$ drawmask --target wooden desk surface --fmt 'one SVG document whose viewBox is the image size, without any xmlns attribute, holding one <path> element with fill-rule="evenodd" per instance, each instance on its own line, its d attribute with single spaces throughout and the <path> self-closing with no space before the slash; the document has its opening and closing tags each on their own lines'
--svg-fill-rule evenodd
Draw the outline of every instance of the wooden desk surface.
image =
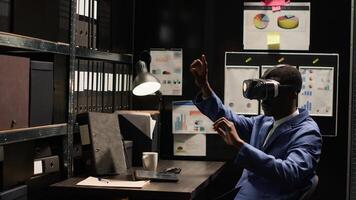
<svg viewBox="0 0 356 200">
<path fill-rule="evenodd" d="M 118 193 L 125 195 L 137 197 L 141 198 L 148 197 L 151 199 L 192 199 L 199 195 L 199 194 L 219 172 L 224 164 L 224 162 L 202 161 L 166 160 L 160 160 L 158 166 L 158 172 L 169 167 L 178 167 L 182 169 L 181 173 L 178 175 L 179 181 L 177 182 L 151 182 L 140 189 L 130 188 L 99 187 L 89 186 L 77 186 L 76 184 L 86 178 L 71 178 L 55 184 L 51 185 L 52 189 L 72 190 L 72 192 L 82 190 L 83 192 L 94 191 L 92 190 Z"/>
</svg>

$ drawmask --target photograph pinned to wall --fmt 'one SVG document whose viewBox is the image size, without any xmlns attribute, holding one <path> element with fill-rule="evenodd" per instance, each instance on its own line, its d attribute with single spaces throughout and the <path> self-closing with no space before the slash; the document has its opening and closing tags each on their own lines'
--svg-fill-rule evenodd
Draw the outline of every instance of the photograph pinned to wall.
<svg viewBox="0 0 356 200">
<path fill-rule="evenodd" d="M 174 156 L 206 156 L 206 135 L 202 134 L 175 134 L 174 137 L 174 142 L 173 146 Z"/>
<path fill-rule="evenodd" d="M 182 80 L 183 68 L 182 70 L 183 62 L 183 52 L 181 49 L 173 50 L 157 50 L 151 49 L 150 53 L 151 57 L 150 72 L 156 76 L 160 80 L 161 86 L 160 90 L 163 95 L 167 95 L 178 96 L 182 95 Z"/>
<path fill-rule="evenodd" d="M 224 99 L 224 104 L 237 113 L 239 114 L 258 115 L 258 101 L 254 100 L 250 100 L 243 97 L 242 88 L 242 84 L 244 80 L 249 79 L 259 79 L 259 66 L 225 66 L 225 76 Z"/>
<path fill-rule="evenodd" d="M 302 76 L 302 88 L 298 100 L 298 104 L 300 108 L 303 108 L 309 111 L 310 115 L 315 116 L 333 116 L 333 98 L 334 76 L 334 67 L 320 67 L 300 66 L 299 70 Z"/>
<path fill-rule="evenodd" d="M 172 103 L 172 133 L 175 134 L 183 134 L 206 133 L 204 134 L 217 133 L 213 130 L 212 125 L 213 127 L 213 122 L 207 117 L 201 113 L 198 109 L 193 103 L 192 101 L 176 101 Z"/>
<path fill-rule="evenodd" d="M 282 6 L 280 11 L 276 12 L 273 12 L 271 6 L 263 6 L 263 4 L 255 2 L 244 2 L 244 22 L 243 37 L 244 49 L 259 50 L 277 49 L 278 50 L 309 50 L 310 36 L 310 3 L 303 2 L 291 3 L 285 6 Z"/>
</svg>

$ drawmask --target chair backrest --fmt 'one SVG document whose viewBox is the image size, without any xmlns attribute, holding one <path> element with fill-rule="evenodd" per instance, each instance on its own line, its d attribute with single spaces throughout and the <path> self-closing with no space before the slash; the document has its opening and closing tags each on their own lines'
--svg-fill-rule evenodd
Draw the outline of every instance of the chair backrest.
<svg viewBox="0 0 356 200">
<path fill-rule="evenodd" d="M 311 179 L 311 183 L 310 187 L 307 188 L 304 192 L 299 199 L 300 200 L 309 200 L 316 189 L 317 185 L 318 185 L 319 179 L 317 175 L 316 175 Z"/>
</svg>

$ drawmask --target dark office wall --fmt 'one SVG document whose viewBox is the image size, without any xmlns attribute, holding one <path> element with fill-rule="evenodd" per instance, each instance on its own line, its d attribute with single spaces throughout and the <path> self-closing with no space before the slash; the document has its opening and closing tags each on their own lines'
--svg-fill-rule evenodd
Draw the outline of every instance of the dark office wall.
<svg viewBox="0 0 356 200">
<path fill-rule="evenodd" d="M 154 0 L 149 1 L 141 0 L 135 0 L 135 20 L 134 51 L 137 61 L 137 55 L 143 50 L 151 48 L 183 48 L 183 95 L 178 97 L 163 97 L 163 118 L 161 142 L 161 154 L 166 157 L 172 157 L 171 110 L 171 101 L 176 100 L 189 99 L 193 98 L 197 91 L 189 71 L 189 64 L 203 52 L 207 55 L 209 66 L 209 79 L 219 97 L 223 97 L 224 81 L 224 52 L 229 51 L 243 51 L 243 2 L 232 0 L 201 0 L 193 1 L 171 0 L 162 1 Z M 329 4 L 324 1 L 311 1 L 311 26 L 310 53 L 340 53 L 339 81 L 338 136 L 333 138 L 323 138 L 323 147 L 321 160 L 317 170 L 320 180 L 318 188 L 313 199 L 346 199 L 346 193 L 348 115 L 349 77 L 350 65 L 349 61 L 350 47 L 350 34 L 351 2 L 347 0 L 341 0 L 336 4 Z M 158 97 L 152 96 L 139 98 L 134 97 L 133 101 L 134 109 L 151 109 L 158 108 Z M 219 156 L 215 155 L 209 159 L 213 160 L 220 159 L 224 160 L 229 159 L 231 151 L 227 150 Z M 212 148 L 226 148 L 221 144 Z M 197 158 L 201 160 L 210 158 Z M 227 175 L 227 179 L 232 177 Z M 206 148 L 209 150 L 210 145 Z"/>
</svg>

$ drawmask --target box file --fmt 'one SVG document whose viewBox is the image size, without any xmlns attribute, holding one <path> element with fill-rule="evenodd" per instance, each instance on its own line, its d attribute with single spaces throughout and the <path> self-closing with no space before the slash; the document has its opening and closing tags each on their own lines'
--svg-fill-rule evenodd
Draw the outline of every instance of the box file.
<svg viewBox="0 0 356 200">
<path fill-rule="evenodd" d="M 6 130 L 14 128 L 19 128 L 28 127 L 29 121 L 28 122 L 29 110 L 29 88 L 30 66 L 30 60 L 27 58 L 12 56 L 0 55 L 0 92 L 1 96 L 0 101 L 0 108 L 1 112 L 0 117 L 0 130 Z"/>
<path fill-rule="evenodd" d="M 31 70 L 30 93 L 30 126 L 38 126 L 52 124 L 53 106 L 53 62 L 35 61 L 31 61 Z"/>
</svg>

